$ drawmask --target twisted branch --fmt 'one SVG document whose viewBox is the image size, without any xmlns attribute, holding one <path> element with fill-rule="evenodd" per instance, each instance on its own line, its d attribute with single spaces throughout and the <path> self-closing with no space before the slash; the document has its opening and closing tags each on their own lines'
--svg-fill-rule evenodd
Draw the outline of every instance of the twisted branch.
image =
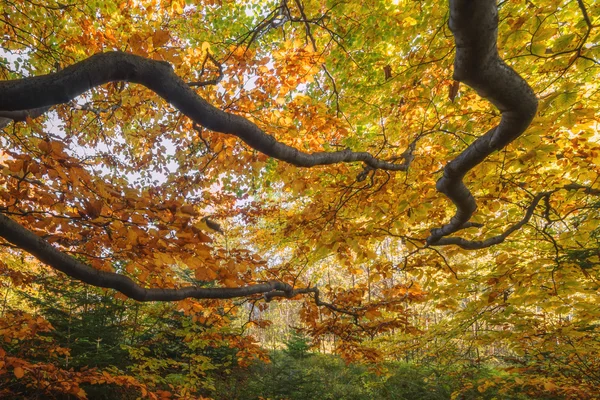
<svg viewBox="0 0 600 400">
<path fill-rule="evenodd" d="M 453 80 L 462 82 L 476 90 L 479 95 L 492 103 L 502 114 L 500 123 L 477 139 L 445 167 L 443 177 L 437 182 L 436 189 L 450 199 L 456 207 L 456 213 L 447 224 L 432 230 L 427 242 L 431 245 L 440 243 L 441 239 L 461 229 L 474 213 L 477 207 L 474 197 L 464 183 L 463 178 L 469 171 L 482 162 L 492 153 L 503 148 L 523 133 L 530 124 L 537 110 L 537 99 L 533 91 L 524 79 L 501 59 L 497 50 L 498 20 L 498 10 L 495 0 L 450 0 L 450 28 L 454 36 L 456 45 Z"/>
</svg>

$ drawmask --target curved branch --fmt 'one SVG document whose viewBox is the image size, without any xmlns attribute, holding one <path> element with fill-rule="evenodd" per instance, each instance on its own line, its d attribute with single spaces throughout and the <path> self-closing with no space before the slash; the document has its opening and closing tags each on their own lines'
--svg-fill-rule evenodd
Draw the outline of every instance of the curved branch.
<svg viewBox="0 0 600 400">
<path fill-rule="evenodd" d="M 531 203 L 527 208 L 525 214 L 521 220 L 512 225 L 502 233 L 498 235 L 482 241 L 477 241 L 469 240 L 459 237 L 445 237 L 432 244 L 437 246 L 446 245 L 456 245 L 464 249 L 470 250 L 486 248 L 503 242 L 506 238 L 529 222 L 539 202 L 543 199 L 548 202 L 552 194 L 562 189 L 573 191 L 583 190 L 585 194 L 597 196 L 600 195 L 600 190 L 573 182 L 556 189 L 549 191 L 541 192 L 534 196 Z M 474 224 L 469 226 L 478 226 Z"/>
<path fill-rule="evenodd" d="M 149 59 L 124 52 L 109 52 L 97 54 L 55 73 L 39 76 L 0 82 L 0 111 L 19 111 L 65 103 L 93 88 L 107 83 L 121 81 L 141 84 L 153 91 L 196 123 L 214 131 L 237 136 L 252 148 L 274 158 L 302 167 L 308 167 L 345 162 L 363 162 L 372 168 L 400 171 L 405 171 L 409 163 L 397 164 L 378 159 L 366 152 L 343 151 L 306 153 L 280 142 L 244 117 L 225 112 L 213 106 L 200 96 L 186 83 L 175 74 L 169 63 Z"/>
<path fill-rule="evenodd" d="M 140 286 L 127 276 L 112 272 L 98 270 L 62 252 L 43 239 L 11 219 L 0 213 L 0 236 L 13 245 L 28 252 L 40 261 L 65 274 L 82 282 L 98 287 L 114 289 L 128 297 L 138 301 L 176 301 L 188 298 L 205 299 L 229 299 L 262 294 L 267 302 L 279 297 L 291 298 L 303 294 L 313 294 L 315 303 L 341 313 L 347 314 L 357 317 L 356 313 L 341 309 L 332 304 L 320 300 L 319 289 L 315 287 L 301 288 L 294 289 L 291 285 L 278 281 L 273 281 L 241 287 L 229 288 L 199 288 L 190 286 L 176 289 L 144 288 Z"/>
<path fill-rule="evenodd" d="M 208 299 L 228 299 L 268 293 L 274 291 L 278 293 L 292 293 L 292 287 L 288 284 L 276 281 L 233 288 L 208 288 L 186 287 L 176 289 L 144 288 L 140 286 L 128 277 L 117 273 L 98 270 L 62 252 L 43 239 L 6 216 L 0 214 L 0 236 L 12 244 L 28 252 L 42 262 L 66 274 L 71 277 L 93 286 L 114 289 L 128 297 L 138 301 L 175 301 L 187 298 Z"/>
<path fill-rule="evenodd" d="M 493 152 L 506 146 L 524 132 L 534 118 L 537 108 L 537 99 L 533 91 L 524 79 L 501 59 L 497 51 L 498 13 L 496 0 L 450 0 L 450 28 L 454 36 L 456 45 L 456 53 L 454 65 L 454 80 L 462 82 L 475 89 L 478 94 L 489 101 L 500 110 L 502 116 L 499 124 L 477 139 L 445 167 L 443 177 L 436 183 L 437 190 L 447 196 L 455 205 L 456 213 L 447 224 L 433 230 L 427 240 L 428 244 L 440 244 L 442 238 L 460 230 L 473 214 L 477 207 L 474 197 L 463 181 L 465 174 L 482 162 Z"/>
<path fill-rule="evenodd" d="M 13 121 L 17 122 L 24 121 L 28 118 L 34 119 L 38 117 L 47 112 L 51 108 L 49 106 L 32 109 L 23 110 L 15 111 L 0 111 L 0 129 L 4 128 Z"/>
<path fill-rule="evenodd" d="M 445 237 L 432 244 L 436 246 L 447 245 L 456 245 L 464 249 L 471 250 L 486 248 L 503 242 L 509 235 L 518 230 L 526 224 L 527 224 L 533 215 L 535 209 L 541 200 L 545 198 L 548 199 L 549 196 L 557 190 L 554 191 L 542 192 L 536 195 L 527 209 L 523 218 L 518 222 L 512 225 L 501 234 L 482 241 L 474 241 L 458 237 Z"/>
</svg>

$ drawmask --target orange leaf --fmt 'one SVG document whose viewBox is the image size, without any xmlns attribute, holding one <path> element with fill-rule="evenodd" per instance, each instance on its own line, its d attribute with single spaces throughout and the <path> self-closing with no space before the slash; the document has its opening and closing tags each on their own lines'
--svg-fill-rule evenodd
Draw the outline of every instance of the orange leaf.
<svg viewBox="0 0 600 400">
<path fill-rule="evenodd" d="M 155 48 L 163 46 L 170 40 L 170 35 L 168 31 L 160 30 L 156 31 L 152 37 L 152 41 L 153 45 Z"/>
<path fill-rule="evenodd" d="M 50 143 L 51 151 L 56 154 L 58 155 L 62 155 L 63 154 L 64 144 L 58 141 L 51 141 Z"/>
<path fill-rule="evenodd" d="M 38 148 L 44 153 L 49 153 L 51 150 L 50 145 L 48 141 L 43 140 L 38 143 Z"/>
<path fill-rule="evenodd" d="M 22 170 L 23 170 L 23 160 L 17 160 L 9 164 L 9 170 L 12 172 L 18 172 Z"/>
<path fill-rule="evenodd" d="M 459 90 L 460 82 L 458 81 L 453 81 L 453 82 L 449 87 L 449 98 L 453 103 L 457 95 Z"/>
<path fill-rule="evenodd" d="M 92 201 L 84 200 L 84 204 L 85 210 L 87 215 L 93 219 L 97 218 L 101 213 L 103 202 L 100 200 L 94 200 Z"/>
<path fill-rule="evenodd" d="M 140 35 L 136 33 L 131 36 L 129 40 L 129 44 L 131 47 L 133 53 L 144 56 L 147 54 L 146 49 L 146 45 L 144 40 Z"/>
<path fill-rule="evenodd" d="M 204 281 L 211 281 L 217 278 L 217 274 L 211 269 L 203 267 L 202 267 L 195 270 L 195 276 L 197 280 Z"/>
<path fill-rule="evenodd" d="M 24 372 L 23 368 L 19 367 L 15 367 L 13 372 L 14 372 L 15 377 L 18 379 L 22 378 L 24 376 Z"/>
<path fill-rule="evenodd" d="M 190 215 L 197 215 L 197 213 L 194 208 L 194 207 L 190 205 L 185 205 L 187 206 L 182 206 L 180 209 L 181 212 Z"/>
</svg>

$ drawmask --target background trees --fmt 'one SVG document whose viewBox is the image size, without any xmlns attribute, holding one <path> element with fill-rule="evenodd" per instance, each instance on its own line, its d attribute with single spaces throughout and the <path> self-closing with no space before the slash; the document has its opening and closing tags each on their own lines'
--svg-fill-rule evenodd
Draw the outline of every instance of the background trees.
<svg viewBox="0 0 600 400">
<path fill-rule="evenodd" d="M 506 0 L 499 5 L 498 59 L 493 50 L 494 2 L 485 1 L 468 8 L 459 0 L 449 6 L 423 2 L 209 2 L 149 1 L 127 2 L 1 2 L 2 54 L 0 92 L 2 136 L 2 264 L 5 287 L 6 343 L 16 341 L 4 356 L 8 386 L 34 373 L 33 354 L 19 353 L 24 339 L 35 340 L 37 332 L 49 330 L 52 313 L 44 311 L 47 298 L 34 295 L 30 308 L 17 307 L 16 289 L 51 290 L 36 260 L 18 249 L 23 248 L 44 262 L 87 282 L 116 289 L 137 299 L 181 299 L 189 295 L 243 299 L 216 301 L 182 300 L 170 306 L 204 327 L 228 327 L 235 314 L 251 325 L 267 326 L 265 298 L 294 297 L 300 320 L 293 321 L 313 337 L 314 346 L 335 351 L 350 360 L 375 361 L 385 357 L 422 361 L 435 356 L 438 362 L 477 364 L 493 361 L 516 368 L 523 376 L 489 384 L 583 397 L 597 386 L 598 283 L 597 204 L 598 146 L 597 142 L 598 4 L 578 0 L 549 4 Z M 85 318 L 135 318 L 130 307 L 124 311 L 107 297 L 113 293 L 98 291 L 93 298 L 106 304 Z M 243 364 L 259 350 L 237 332 L 224 338 L 241 352 L 235 358 Z M 523 81 L 502 66 L 502 58 L 528 82 L 540 103 L 530 128 L 516 140 L 529 123 L 536 100 Z M 155 365 L 140 373 L 131 390 L 146 390 L 142 377 L 164 367 Z M 161 353 L 137 353 L 137 359 L 181 355 L 184 348 Z M 191 290 L 147 293 L 132 285 L 143 287 Z M 23 337 L 11 330 L 24 325 L 36 328 Z M 173 330 L 193 328 L 174 316 Z M 63 336 L 64 311 L 53 323 Z M 77 394 L 80 388 L 52 388 Z M 33 233 L 53 246 L 43 247 Z"/>
</svg>

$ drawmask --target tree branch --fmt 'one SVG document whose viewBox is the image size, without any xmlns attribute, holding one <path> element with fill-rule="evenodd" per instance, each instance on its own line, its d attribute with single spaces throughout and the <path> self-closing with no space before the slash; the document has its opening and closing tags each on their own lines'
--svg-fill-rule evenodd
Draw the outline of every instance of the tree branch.
<svg viewBox="0 0 600 400">
<path fill-rule="evenodd" d="M 131 298 L 138 301 L 175 301 L 187 298 L 208 299 L 228 299 L 268 293 L 274 291 L 278 293 L 292 293 L 292 287 L 288 284 L 276 281 L 251 285 L 245 287 L 227 288 L 208 288 L 186 287 L 176 289 L 144 288 L 140 286 L 128 277 L 117 273 L 98 270 L 85 264 L 73 257 L 62 252 L 43 239 L 6 216 L 0 214 L 0 236 L 17 247 L 28 252 L 42 262 L 82 282 L 98 287 L 114 289 Z"/>
<path fill-rule="evenodd" d="M 55 73 L 40 76 L 0 82 L 0 125 L 8 119 L 17 120 L 42 114 L 54 105 L 68 102 L 90 89 L 111 82 L 130 82 L 144 85 L 191 119 L 196 124 L 217 132 L 235 135 L 252 148 L 264 154 L 297 166 L 308 167 L 345 162 L 364 162 L 367 173 L 371 169 L 406 171 L 411 160 L 414 147 L 409 147 L 401 157 L 404 163 L 381 160 L 366 152 L 341 151 L 306 153 L 280 142 L 244 117 L 228 113 L 211 105 L 176 74 L 168 63 L 120 52 L 110 52 L 95 55 Z M 532 121 L 537 109 L 537 99 L 528 84 L 499 57 L 497 49 L 498 12 L 495 0 L 450 0 L 450 28 L 455 38 L 456 52 L 454 67 L 454 79 L 471 87 L 500 110 L 502 116 L 499 124 L 477 139 L 445 167 L 443 176 L 437 183 L 437 189 L 451 200 L 456 208 L 456 213 L 446 225 L 433 230 L 427 241 L 428 245 L 454 244 L 469 249 L 487 247 L 501 242 L 510 234 L 528 222 L 540 200 L 552 192 L 539 193 L 534 199 L 523 219 L 509 228 L 501 235 L 480 242 L 445 237 L 459 230 L 478 225 L 469 222 L 477 206 L 473 196 L 463 181 L 464 176 L 493 152 L 502 148 L 521 135 Z M 110 272 L 97 270 L 62 252 L 16 222 L 0 213 L 0 236 L 54 268 L 74 278 L 95 286 L 115 289 L 129 297 L 141 301 L 172 301 L 190 297 L 223 299 L 263 294 L 267 300 L 279 296 L 292 297 L 298 294 L 312 293 L 317 303 L 339 312 L 348 312 L 320 300 L 317 288 L 293 289 L 291 285 L 274 281 L 236 288 L 206 288 L 186 287 L 178 289 L 143 288 L 126 276 Z M 275 16 L 268 23 L 276 23 Z"/>
<path fill-rule="evenodd" d="M 458 237 L 446 237 L 442 238 L 433 245 L 437 246 L 446 245 L 456 245 L 464 249 L 470 250 L 486 248 L 503 242 L 506 238 L 529 222 L 539 202 L 544 199 L 547 207 L 546 214 L 548 213 L 548 204 L 550 196 L 554 193 L 562 189 L 572 191 L 582 190 L 585 194 L 597 196 L 600 195 L 600 190 L 596 189 L 573 182 L 560 188 L 549 191 L 542 192 L 536 195 L 527 209 L 522 219 L 518 222 L 512 225 L 501 234 L 482 241 L 473 241 Z M 472 226 L 482 227 L 479 224 L 469 223 Z"/>
<path fill-rule="evenodd" d="M 486 248 L 503 242 L 508 236 L 527 224 L 533 215 L 536 207 L 543 198 L 547 198 L 557 190 L 553 190 L 555 191 L 543 192 L 536 195 L 529 206 L 523 218 L 518 222 L 512 225 L 501 234 L 482 241 L 475 241 L 469 240 L 459 237 L 445 237 L 430 245 L 440 246 L 443 245 L 456 245 L 464 249 L 471 250 Z"/>
<path fill-rule="evenodd" d="M 428 244 L 440 244 L 441 239 L 461 229 L 474 213 L 477 207 L 474 197 L 463 182 L 465 174 L 482 162 L 493 152 L 506 146 L 524 132 L 530 124 L 537 110 L 537 99 L 531 87 L 511 68 L 500 57 L 497 50 L 498 12 L 495 0 L 450 0 L 450 28 L 454 36 L 456 45 L 456 53 L 454 65 L 454 80 L 462 82 L 476 90 L 479 95 L 489 101 L 500 110 L 502 116 L 499 124 L 477 139 L 445 167 L 443 177 L 436 183 L 437 190 L 447 196 L 455 205 L 456 213 L 447 224 L 433 230 L 427 240 Z"/>
<path fill-rule="evenodd" d="M 0 129 L 4 128 L 13 121 L 17 122 L 24 121 L 28 118 L 34 119 L 38 117 L 47 112 L 51 108 L 49 106 L 31 109 L 14 111 L 0 111 Z"/>
<path fill-rule="evenodd" d="M 142 84 L 156 93 L 199 125 L 217 132 L 235 135 L 252 148 L 274 158 L 302 167 L 308 167 L 346 162 L 362 162 L 374 168 L 398 171 L 406 171 L 408 163 L 398 164 L 378 159 L 366 152 L 343 151 L 306 153 L 280 142 L 243 117 L 225 112 L 213 106 L 200 96 L 186 83 L 176 75 L 168 63 L 121 52 L 109 52 L 97 54 L 55 73 L 39 76 L 0 82 L 0 111 L 17 111 L 66 103 L 88 90 L 106 83 L 122 81 Z"/>
<path fill-rule="evenodd" d="M 283 297 L 290 298 L 302 294 L 312 293 L 314 297 L 315 304 L 318 306 L 323 306 L 333 311 L 344 314 L 352 316 L 356 318 L 359 316 L 359 313 L 344 309 L 338 307 L 333 304 L 320 300 L 320 290 L 316 287 L 310 287 L 308 288 L 300 288 L 289 291 L 274 290 L 264 294 L 265 301 L 269 302 L 275 298 L 279 297 Z"/>
</svg>

